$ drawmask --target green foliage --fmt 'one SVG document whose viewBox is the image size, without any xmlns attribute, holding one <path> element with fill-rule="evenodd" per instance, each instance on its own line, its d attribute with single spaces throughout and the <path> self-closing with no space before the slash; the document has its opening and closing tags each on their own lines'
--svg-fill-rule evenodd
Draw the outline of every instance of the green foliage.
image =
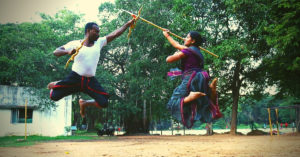
<svg viewBox="0 0 300 157">
<path fill-rule="evenodd" d="M 65 126 L 65 132 L 68 133 L 71 131 L 71 126 Z"/>
<path fill-rule="evenodd" d="M 214 123 L 213 124 L 213 128 L 216 129 L 225 129 L 226 127 L 226 121 L 223 120 L 219 120 Z"/>
<path fill-rule="evenodd" d="M 270 78 L 267 81 L 271 84 L 276 84 L 279 90 L 278 95 L 282 97 L 289 95 L 293 96 L 299 99 L 300 95 L 299 89 L 300 85 L 299 81 L 300 71 L 299 64 L 300 66 L 300 57 L 299 48 L 300 39 L 298 38 L 300 34 L 300 18 L 299 20 L 300 12 L 300 2 L 295 0 L 288 1 L 284 0 L 277 0 L 275 1 L 269 1 L 265 2 L 265 6 L 268 7 L 267 12 L 269 20 L 266 19 L 267 25 L 259 29 L 267 32 L 263 37 L 265 38 L 269 46 L 273 48 L 268 52 L 269 56 L 263 58 L 263 63 L 261 69 L 265 70 L 266 77 Z"/>
<path fill-rule="evenodd" d="M 240 129 L 249 129 L 249 125 L 244 124 L 240 124 L 240 126 L 239 124 L 237 128 Z"/>
<path fill-rule="evenodd" d="M 34 136 L 27 136 L 27 140 L 24 140 L 24 136 L 10 136 L 0 137 L 0 147 L 15 147 L 26 146 L 30 146 L 38 143 L 52 141 L 64 141 L 68 140 L 73 141 L 94 140 L 99 139 L 107 139 L 106 137 L 84 136 L 58 136 L 54 137 L 42 136 L 32 135 Z M 110 138 L 112 137 L 108 137 L 108 139 Z"/>
</svg>

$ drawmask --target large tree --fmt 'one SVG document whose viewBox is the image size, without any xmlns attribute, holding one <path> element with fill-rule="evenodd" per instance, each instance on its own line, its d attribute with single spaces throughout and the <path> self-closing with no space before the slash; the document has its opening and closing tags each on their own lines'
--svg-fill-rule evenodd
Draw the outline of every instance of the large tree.
<svg viewBox="0 0 300 157">
<path fill-rule="evenodd" d="M 297 37 L 300 33 L 299 21 L 299 2 L 295 1 L 284 1 L 286 0 L 270 1 L 253 0 L 245 1 L 229 0 L 225 1 L 231 16 L 234 19 L 238 22 L 238 26 L 241 26 L 240 32 L 242 36 L 238 37 L 245 41 L 246 46 L 241 45 L 245 49 L 249 51 L 250 56 L 246 56 L 252 59 L 252 63 L 255 63 L 256 67 L 247 74 L 243 74 L 242 79 L 245 76 L 249 78 L 245 83 L 249 83 L 253 82 L 252 91 L 251 95 L 258 95 L 258 93 L 263 93 L 268 85 L 276 85 L 278 92 L 278 96 L 292 96 L 299 100 L 299 91 L 300 85 L 299 81 L 300 72 L 299 67 L 300 63 L 299 40 Z M 233 120 L 236 115 L 232 115 Z M 249 71 L 249 67 L 245 70 Z"/>
<path fill-rule="evenodd" d="M 276 84 L 279 90 L 279 95 L 284 96 L 291 95 L 299 100 L 300 98 L 300 57 L 300 38 L 299 40 L 300 32 L 300 2 L 296 0 L 292 0 L 288 1 L 284 0 L 279 0 L 275 1 L 268 1 L 267 5 L 269 8 L 268 15 L 270 19 L 267 27 L 263 28 L 269 33 L 265 37 L 267 40 L 268 44 L 274 48 L 270 53 L 268 57 L 264 58 L 262 66 L 262 69 L 265 69 L 270 84 Z"/>
</svg>

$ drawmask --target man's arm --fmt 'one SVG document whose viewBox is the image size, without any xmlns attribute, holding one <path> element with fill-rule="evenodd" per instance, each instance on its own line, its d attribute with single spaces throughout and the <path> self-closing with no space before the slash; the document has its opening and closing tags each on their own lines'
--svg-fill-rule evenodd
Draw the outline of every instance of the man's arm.
<svg viewBox="0 0 300 157">
<path fill-rule="evenodd" d="M 114 31 L 108 35 L 106 36 L 107 40 L 107 43 L 111 42 L 113 40 L 122 34 L 134 21 L 134 19 L 133 19 L 129 21 L 128 22 L 118 29 Z"/>
<path fill-rule="evenodd" d="M 58 57 L 63 56 L 67 54 L 71 55 L 75 53 L 77 51 L 74 49 L 71 51 L 64 50 L 66 49 L 64 47 L 60 47 L 56 49 L 53 53 L 54 55 Z"/>
</svg>

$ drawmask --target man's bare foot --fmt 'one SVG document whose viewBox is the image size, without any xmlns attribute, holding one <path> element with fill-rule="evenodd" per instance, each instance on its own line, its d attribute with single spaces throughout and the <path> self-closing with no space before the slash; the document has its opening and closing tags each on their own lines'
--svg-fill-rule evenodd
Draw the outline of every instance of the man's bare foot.
<svg viewBox="0 0 300 157">
<path fill-rule="evenodd" d="M 84 103 L 85 105 L 85 100 L 81 99 L 79 101 L 80 110 L 80 114 L 83 119 L 85 116 L 85 107 Z"/>
<path fill-rule="evenodd" d="M 190 92 L 190 94 L 186 97 L 184 99 L 184 103 L 187 103 L 192 101 L 202 96 L 205 96 L 207 94 L 200 92 Z"/>
<path fill-rule="evenodd" d="M 53 88 L 56 84 L 58 81 L 54 81 L 56 82 L 50 82 L 47 86 L 48 89 L 53 89 Z"/>
</svg>

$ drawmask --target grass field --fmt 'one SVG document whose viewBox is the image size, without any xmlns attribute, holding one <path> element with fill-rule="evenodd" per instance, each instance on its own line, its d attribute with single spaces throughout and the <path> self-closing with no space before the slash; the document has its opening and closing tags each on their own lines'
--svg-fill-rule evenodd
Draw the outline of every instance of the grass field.
<svg viewBox="0 0 300 157">
<path fill-rule="evenodd" d="M 24 136 L 12 136 L 0 137 L 0 147 L 13 147 L 28 146 L 33 145 L 39 143 L 47 142 L 52 141 L 88 141 L 105 139 L 116 138 L 114 137 L 99 137 L 95 134 L 97 133 L 89 133 L 88 135 L 84 135 L 68 136 L 58 136 L 54 137 L 40 136 L 28 136 L 26 140 L 23 139 L 25 139 Z"/>
<path fill-rule="evenodd" d="M 52 142 L 59 141 L 71 141 L 69 142 L 75 141 L 73 142 L 80 141 L 84 141 L 105 140 L 109 140 L 117 138 L 116 136 L 111 137 L 107 136 L 97 136 L 96 132 L 77 131 L 74 135 L 70 136 L 58 136 L 54 137 L 40 136 L 35 135 L 33 136 L 28 136 L 26 141 L 25 139 L 24 141 L 24 136 L 12 136 L 0 137 L 0 147 L 11 147 L 30 146 L 39 143 L 47 142 L 54 141 Z M 173 135 L 204 135 L 206 134 L 206 130 L 191 130 L 185 129 L 187 130 L 175 130 L 173 131 Z M 154 131 L 149 131 L 150 135 L 172 135 L 172 131 L 170 130 L 165 130 L 161 131 L 158 130 Z M 215 129 L 214 132 L 219 134 L 223 134 L 230 131 L 229 129 Z M 287 133 L 291 133 L 294 131 L 290 128 L 284 128 L 279 131 L 283 134 Z M 245 135 L 251 131 L 250 129 L 237 129 L 238 132 Z M 115 132 L 115 135 L 123 135 L 124 132 Z M 258 129 L 267 133 L 269 132 L 269 129 Z"/>
</svg>

